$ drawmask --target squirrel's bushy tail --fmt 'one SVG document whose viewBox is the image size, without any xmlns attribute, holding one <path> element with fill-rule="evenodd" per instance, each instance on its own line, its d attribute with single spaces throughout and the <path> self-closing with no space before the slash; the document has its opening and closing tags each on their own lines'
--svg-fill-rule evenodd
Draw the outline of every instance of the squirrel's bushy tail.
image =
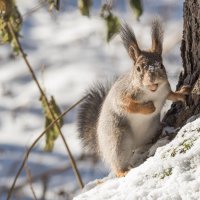
<svg viewBox="0 0 200 200">
<path fill-rule="evenodd" d="M 86 98 L 81 104 L 80 107 L 78 114 L 78 126 L 79 136 L 82 141 L 84 146 L 89 150 L 96 153 L 98 152 L 97 135 L 97 124 L 101 108 L 101 107 L 108 92 L 110 88 L 110 84 L 103 85 L 99 83 L 97 84 L 96 84 L 87 91 L 88 96 Z"/>
</svg>

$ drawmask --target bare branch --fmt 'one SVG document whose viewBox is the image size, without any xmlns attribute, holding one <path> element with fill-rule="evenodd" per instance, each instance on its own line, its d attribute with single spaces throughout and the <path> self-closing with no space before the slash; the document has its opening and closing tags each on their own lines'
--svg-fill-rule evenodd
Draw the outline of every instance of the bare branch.
<svg viewBox="0 0 200 200">
<path fill-rule="evenodd" d="M 48 177 L 56 175 L 64 172 L 69 170 L 71 168 L 70 164 L 65 166 L 61 168 L 59 168 L 51 169 L 36 175 L 31 178 L 32 183 L 45 178 L 46 177 Z M 24 182 L 17 186 L 16 186 L 14 190 L 19 190 L 27 185 L 28 181 L 29 180 L 25 180 Z"/>
<path fill-rule="evenodd" d="M 39 90 L 42 97 L 44 97 L 44 101 L 45 100 L 48 107 L 50 113 L 52 117 L 53 121 L 55 121 L 54 125 L 55 124 L 63 141 L 67 151 L 72 168 L 79 184 L 80 188 L 83 188 L 84 186 L 84 185 L 74 159 L 72 154 L 67 143 L 61 130 L 58 124 L 55 116 L 51 109 L 49 102 L 46 95 L 43 90 L 32 68 L 32 67 L 27 58 L 27 55 L 25 54 L 20 42 L 18 39 L 18 38 L 15 33 L 11 23 L 8 20 L 7 25 L 15 41 L 23 58 L 23 59 L 27 66 L 32 76 L 32 77 L 36 84 Z M 11 192 L 8 195 L 7 200 L 9 200 L 16 181 L 18 179 L 16 179 L 13 184 L 11 188 Z M 42 136 L 37 138 L 39 139 L 35 141 L 36 143 L 33 143 L 33 147 L 35 145 L 43 135 L 42 133 Z M 18 174 L 15 176 L 17 177 L 20 175 Z M 20 167 L 23 168 L 24 164 Z M 29 154 L 29 150 L 27 153 Z M 25 156 L 25 160 L 27 159 Z M 46 130 L 44 133 L 45 134 Z"/>
<path fill-rule="evenodd" d="M 32 77 L 36 84 L 40 92 L 41 96 L 43 96 L 46 103 L 48 107 L 48 109 L 51 115 L 53 120 L 57 119 L 52 111 L 52 110 L 46 95 L 43 90 L 32 68 L 32 67 L 27 58 L 27 56 L 24 52 L 20 42 L 18 39 L 18 38 L 15 33 L 11 23 L 8 20 L 8 27 L 19 48 L 20 53 L 21 53 L 24 60 L 32 76 Z M 58 123 L 56 122 L 55 124 L 59 132 L 66 148 L 70 161 L 71 165 L 78 182 L 81 189 L 85 186 L 84 185 L 79 172 L 72 154 L 67 143 L 63 134 L 60 128 Z"/>
<path fill-rule="evenodd" d="M 28 182 L 30 186 L 30 188 L 33 194 L 34 200 L 38 200 L 35 192 L 32 184 L 32 177 L 31 172 L 26 163 L 24 167 L 25 167 L 25 169 L 27 176 Z"/>
<path fill-rule="evenodd" d="M 86 98 L 88 96 L 85 96 L 63 112 L 63 113 L 50 124 L 49 125 L 35 140 L 31 145 L 27 151 L 22 162 L 20 167 L 15 177 L 12 185 L 8 193 L 7 200 L 9 200 L 11 196 L 15 186 L 17 180 L 28 158 L 31 151 L 35 146 L 39 140 L 43 137 L 48 130 L 58 121 L 66 114 L 74 108 Z"/>
<path fill-rule="evenodd" d="M 39 4 L 36 5 L 36 6 L 29 10 L 25 13 L 24 12 L 23 17 L 29 16 L 35 12 L 36 12 L 41 8 L 43 8 L 46 4 L 46 2 L 42 1 L 40 1 Z"/>
</svg>

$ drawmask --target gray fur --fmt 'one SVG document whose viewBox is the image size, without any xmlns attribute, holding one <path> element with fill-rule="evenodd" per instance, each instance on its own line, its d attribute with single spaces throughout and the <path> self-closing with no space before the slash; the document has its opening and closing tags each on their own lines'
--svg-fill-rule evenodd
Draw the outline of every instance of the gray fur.
<svg viewBox="0 0 200 200">
<path fill-rule="evenodd" d="M 170 90 L 170 87 L 168 81 L 164 81 L 160 88 L 157 92 L 152 94 L 144 88 L 137 89 L 137 82 L 132 82 L 130 74 L 127 74 L 115 82 L 105 100 L 102 107 L 98 122 L 97 133 L 98 142 L 100 154 L 103 159 L 111 168 L 116 174 L 119 171 L 125 171 L 129 169 L 134 161 L 132 159 L 134 150 L 147 144 L 151 142 L 157 134 L 160 127 L 160 112 L 167 96 Z M 120 109 L 122 102 L 122 96 L 127 94 L 125 93 L 132 94 L 138 97 L 138 101 L 145 102 L 152 100 L 157 110 L 153 113 L 148 115 L 136 114 L 130 114 L 123 111 L 123 109 Z"/>
<path fill-rule="evenodd" d="M 134 32 L 127 24 L 125 24 L 121 26 L 120 36 L 121 36 L 123 43 L 129 55 L 133 60 L 135 63 L 139 55 L 141 50 L 140 49 L 137 42 Z"/>
<path fill-rule="evenodd" d="M 159 20 L 157 19 L 153 21 L 152 24 L 152 34 L 151 32 L 152 40 L 152 51 L 158 53 L 158 54 L 162 54 L 162 50 L 163 36 L 163 29 L 161 24 Z"/>
<path fill-rule="evenodd" d="M 87 98 L 81 103 L 78 115 L 78 126 L 79 136 L 81 140 L 82 140 L 85 147 L 89 150 L 96 153 L 98 151 L 97 146 L 96 132 L 97 124 L 98 119 L 102 104 L 110 88 L 111 87 L 109 83 L 105 84 L 105 85 L 98 83 L 97 83 L 86 92 Z"/>
<path fill-rule="evenodd" d="M 129 47 L 132 45 L 136 45 L 134 46 L 138 47 L 137 41 L 133 30 L 127 25 L 129 24 L 125 24 L 121 26 L 120 36 L 121 36 L 123 43 L 127 51 L 129 52 Z"/>
<path fill-rule="evenodd" d="M 138 148 L 142 151 L 146 151 L 145 145 L 150 144 L 157 134 L 160 127 L 160 113 L 167 97 L 171 90 L 167 77 L 165 69 L 162 63 L 162 57 L 157 52 L 145 51 L 138 51 L 138 58 L 135 62 L 136 67 L 132 67 L 131 71 L 117 79 L 111 87 L 109 86 L 97 85 L 90 89 L 88 98 L 81 104 L 78 121 L 80 136 L 85 146 L 97 152 L 109 167 L 116 173 L 120 171 L 126 171 L 135 163 L 133 153 Z M 142 105 L 148 102 L 152 102 L 155 107 L 155 111 L 151 114 L 129 113 L 124 108 L 124 99 L 128 97 L 128 96 L 139 102 Z M 133 31 L 127 25 L 123 25 L 121 31 L 121 35 L 125 48 L 129 51 L 130 46 L 133 45 L 137 46 L 137 42 Z M 149 80 L 158 85 L 158 89 L 153 92 L 145 85 L 148 81 Z M 151 33 L 156 37 L 156 30 L 158 30 L 158 25 L 154 25 L 155 30 Z M 158 36 L 160 43 L 161 37 L 160 32 L 159 31 Z"/>
</svg>

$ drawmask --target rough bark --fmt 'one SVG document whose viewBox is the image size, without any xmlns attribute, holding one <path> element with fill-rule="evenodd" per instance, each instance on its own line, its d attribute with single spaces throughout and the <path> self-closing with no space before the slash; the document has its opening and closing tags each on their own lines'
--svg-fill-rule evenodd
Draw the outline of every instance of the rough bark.
<svg viewBox="0 0 200 200">
<path fill-rule="evenodd" d="M 200 113 L 200 0 L 185 0 L 184 4 L 183 13 L 183 18 L 184 22 L 183 27 L 183 34 L 181 48 L 181 54 L 183 65 L 183 71 L 180 75 L 178 84 L 177 89 L 181 88 L 181 86 L 185 85 L 189 85 L 193 88 L 191 95 L 188 96 L 185 104 L 179 102 L 177 103 L 173 103 L 170 109 L 164 118 L 163 121 L 169 125 L 177 127 L 180 127 L 184 125 L 188 118 L 192 116 Z"/>
</svg>

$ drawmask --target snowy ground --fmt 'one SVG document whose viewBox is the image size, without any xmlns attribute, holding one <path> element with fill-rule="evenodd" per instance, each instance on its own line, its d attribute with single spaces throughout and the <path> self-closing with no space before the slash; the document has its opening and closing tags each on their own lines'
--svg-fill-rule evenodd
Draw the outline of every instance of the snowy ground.
<svg viewBox="0 0 200 200">
<path fill-rule="evenodd" d="M 97 15 L 96 7 L 98 7 L 100 0 L 96 3 L 92 18 L 82 17 L 77 10 L 73 8 L 74 1 L 68 1 L 70 6 L 66 8 L 54 18 L 45 9 L 41 9 L 37 12 L 30 15 L 25 15 L 22 33 L 23 37 L 22 42 L 29 59 L 32 64 L 37 76 L 49 95 L 53 94 L 59 104 L 63 110 L 79 99 L 83 94 L 85 89 L 95 81 L 109 79 L 126 71 L 130 68 L 131 64 L 129 57 L 123 47 L 119 37 L 115 37 L 108 45 L 105 41 L 105 27 L 104 23 Z M 0 46 L 0 199 L 5 199 L 6 195 L 6 188 L 10 186 L 12 182 L 22 158 L 27 148 L 39 134 L 43 129 L 43 118 L 39 98 L 39 93 L 29 74 L 27 69 L 21 58 L 10 58 L 10 48 L 5 46 Z M 182 1 L 163 0 L 159 2 L 155 0 L 144 0 L 144 13 L 139 23 L 135 21 L 130 8 L 125 8 L 121 5 L 115 10 L 123 21 L 124 19 L 133 26 L 138 40 L 142 47 L 148 48 L 150 44 L 150 29 L 149 24 L 156 14 L 163 19 L 165 31 L 164 52 L 164 63 L 167 69 L 170 82 L 174 89 L 181 66 L 181 61 L 179 49 L 182 30 Z M 74 194 L 78 192 L 78 186 L 71 170 L 67 167 L 69 164 L 64 146 L 61 140 L 57 139 L 53 153 L 43 153 L 44 141 L 41 141 L 33 151 L 28 161 L 27 165 L 31 172 L 33 177 L 49 170 L 58 169 L 59 173 L 51 176 L 48 180 L 48 191 L 46 195 L 46 199 L 71 199 Z M 78 165 L 85 183 L 95 179 L 104 177 L 108 172 L 106 168 L 99 162 L 95 163 L 90 157 L 85 160 L 79 159 L 83 151 L 80 142 L 77 138 L 76 123 L 76 117 L 77 109 L 73 109 L 65 118 L 65 124 L 62 130 L 66 138 L 73 153 L 78 160 Z M 28 184 L 22 189 L 15 193 L 15 199 L 32 199 L 32 195 Z M 37 0 L 33 1 L 19 0 L 19 7 L 22 13 L 26 13 L 37 4 Z M 43 184 L 40 178 L 33 185 L 38 198 L 42 195 Z M 24 170 L 17 184 L 18 186 L 26 180 L 26 174 Z"/>
<path fill-rule="evenodd" d="M 179 132 L 173 141 L 163 147 L 158 148 L 155 155 L 138 167 L 133 169 L 123 178 L 109 178 L 102 180 L 102 183 L 98 184 L 94 181 L 93 185 L 94 188 L 73 199 L 76 200 L 117 200 L 132 200 L 145 199 L 152 200 L 156 199 L 161 200 L 198 200 L 200 197 L 200 125 L 200 117 L 198 119 L 185 125 Z M 88 187 L 89 188 L 93 187 L 91 182 Z"/>
</svg>

